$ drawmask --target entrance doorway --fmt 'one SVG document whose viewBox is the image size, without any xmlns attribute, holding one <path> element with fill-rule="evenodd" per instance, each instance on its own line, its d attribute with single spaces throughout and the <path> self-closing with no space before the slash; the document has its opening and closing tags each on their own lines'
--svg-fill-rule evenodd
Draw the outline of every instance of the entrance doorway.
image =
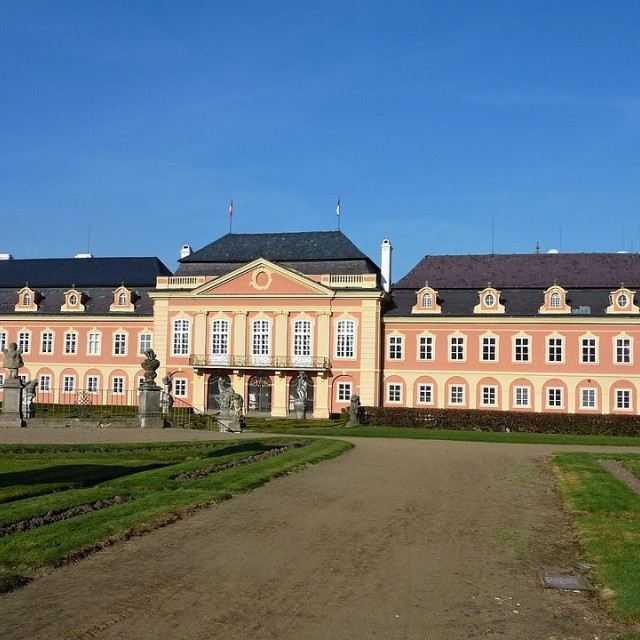
<svg viewBox="0 0 640 640">
<path fill-rule="evenodd" d="M 248 382 L 248 396 L 247 411 L 259 413 L 270 413 L 272 400 L 272 385 L 271 378 L 267 376 L 252 376 Z"/>
</svg>

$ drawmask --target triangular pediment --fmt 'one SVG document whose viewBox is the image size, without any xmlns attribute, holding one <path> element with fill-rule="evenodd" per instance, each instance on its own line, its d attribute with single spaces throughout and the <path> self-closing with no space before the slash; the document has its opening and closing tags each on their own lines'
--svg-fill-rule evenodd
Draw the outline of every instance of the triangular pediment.
<svg viewBox="0 0 640 640">
<path fill-rule="evenodd" d="M 259 258 L 211 282 L 205 283 L 190 293 L 194 296 L 258 296 L 271 297 L 292 296 L 333 296 L 333 291 L 297 272 L 284 268 L 265 259 Z"/>
</svg>

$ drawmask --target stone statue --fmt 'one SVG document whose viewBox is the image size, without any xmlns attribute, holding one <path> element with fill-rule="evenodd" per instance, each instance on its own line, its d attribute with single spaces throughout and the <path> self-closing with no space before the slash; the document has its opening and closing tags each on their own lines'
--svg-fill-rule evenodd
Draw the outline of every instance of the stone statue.
<svg viewBox="0 0 640 640">
<path fill-rule="evenodd" d="M 231 407 L 234 414 L 240 417 L 243 413 L 243 403 L 244 405 L 243 397 L 239 394 L 234 392 L 231 403 Z"/>
<path fill-rule="evenodd" d="M 308 380 L 307 376 L 304 372 L 300 372 L 296 379 L 296 387 L 297 391 L 298 399 L 306 404 L 308 393 Z"/>
<path fill-rule="evenodd" d="M 349 420 L 346 426 L 356 426 L 360 425 L 360 421 L 359 410 L 361 405 L 359 395 L 353 394 L 350 400 Z"/>
<path fill-rule="evenodd" d="M 174 375 L 174 372 L 169 372 L 162 378 L 163 388 L 162 398 L 161 400 L 162 408 L 165 413 L 169 412 L 173 408 L 174 400 L 171 394 L 172 392 L 172 379 Z"/>
<path fill-rule="evenodd" d="M 162 380 L 164 393 L 168 394 L 172 394 L 172 379 L 176 372 L 167 372 L 167 373 Z"/>
<path fill-rule="evenodd" d="M 2 349 L 5 356 L 3 365 L 9 372 L 9 378 L 14 379 L 18 378 L 18 369 L 24 366 L 24 363 L 21 354 L 23 353 L 23 349 L 19 349 L 16 343 L 14 342 L 9 344 L 9 348 Z"/>
<path fill-rule="evenodd" d="M 35 398 L 36 394 L 36 388 L 38 384 L 37 380 L 31 380 L 27 382 L 24 388 L 23 403 L 23 412 L 25 417 L 29 418 L 33 417 L 33 402 Z"/>
<path fill-rule="evenodd" d="M 221 412 L 229 412 L 231 408 L 232 400 L 235 393 L 231 384 L 223 378 L 218 379 L 219 391 L 218 398 Z"/>
<path fill-rule="evenodd" d="M 156 357 L 156 355 L 153 349 L 148 349 L 145 353 L 146 359 L 141 364 L 141 366 L 144 371 L 144 384 L 152 385 L 157 376 L 156 372 L 160 365 L 160 361 Z"/>
</svg>

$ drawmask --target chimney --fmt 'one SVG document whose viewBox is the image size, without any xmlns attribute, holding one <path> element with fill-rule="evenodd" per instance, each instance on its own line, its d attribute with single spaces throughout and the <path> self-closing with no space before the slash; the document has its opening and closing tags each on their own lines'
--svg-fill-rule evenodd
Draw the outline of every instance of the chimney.
<svg viewBox="0 0 640 640">
<path fill-rule="evenodd" d="M 188 257 L 192 252 L 192 248 L 188 245 L 186 244 L 181 247 L 180 252 L 180 259 L 182 259 Z"/>
<path fill-rule="evenodd" d="M 384 239 L 381 246 L 381 273 L 382 287 L 385 292 L 389 292 L 391 283 L 391 267 L 392 247 L 390 242 L 388 239 Z"/>
</svg>

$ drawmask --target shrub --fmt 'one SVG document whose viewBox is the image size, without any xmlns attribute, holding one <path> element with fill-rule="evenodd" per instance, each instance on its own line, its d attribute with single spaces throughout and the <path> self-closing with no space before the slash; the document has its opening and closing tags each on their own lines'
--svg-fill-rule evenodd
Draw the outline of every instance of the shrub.
<svg viewBox="0 0 640 640">
<path fill-rule="evenodd" d="M 387 407 L 368 407 L 361 408 L 363 424 L 373 426 L 387 426 L 403 428 L 445 429 L 452 430 L 507 431 L 527 433 L 585 435 L 636 436 L 640 434 L 640 416 L 567 414 L 463 409 L 426 409 Z"/>
</svg>

